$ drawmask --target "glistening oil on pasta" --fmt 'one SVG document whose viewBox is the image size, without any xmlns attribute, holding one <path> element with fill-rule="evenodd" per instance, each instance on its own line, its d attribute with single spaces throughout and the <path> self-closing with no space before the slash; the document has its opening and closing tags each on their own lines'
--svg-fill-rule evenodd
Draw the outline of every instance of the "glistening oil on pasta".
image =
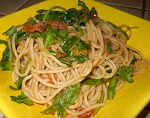
<svg viewBox="0 0 150 118">
<path fill-rule="evenodd" d="M 14 79 L 16 86 L 10 86 L 10 89 L 15 90 L 21 90 L 21 94 L 17 96 L 10 96 L 12 100 L 18 103 L 24 103 L 28 105 L 34 105 L 33 102 L 47 107 L 45 110 L 43 106 L 42 114 L 53 114 L 57 117 L 68 117 L 87 118 L 96 114 L 101 107 L 107 105 L 106 100 L 111 100 L 117 91 L 122 88 L 126 81 L 132 83 L 133 81 L 132 76 L 140 73 L 146 68 L 146 60 L 140 52 L 134 48 L 127 45 L 126 42 L 130 39 L 130 35 L 132 30 L 129 26 L 123 25 L 121 27 L 109 22 L 103 20 L 98 17 L 98 13 L 94 7 L 90 10 L 85 4 L 85 3 L 79 0 L 77 5 L 82 7 L 78 10 L 74 8 L 66 9 L 60 6 L 54 6 L 47 10 L 42 9 L 37 11 L 37 15 L 31 18 L 29 18 L 27 22 L 21 25 L 13 26 L 4 33 L 4 35 L 9 36 L 8 42 L 1 40 L 0 43 L 6 45 L 6 49 L 4 50 L 2 59 L 0 63 L 3 71 L 12 69 L 12 78 Z M 129 34 L 121 28 L 123 27 L 127 27 Z"/>
</svg>

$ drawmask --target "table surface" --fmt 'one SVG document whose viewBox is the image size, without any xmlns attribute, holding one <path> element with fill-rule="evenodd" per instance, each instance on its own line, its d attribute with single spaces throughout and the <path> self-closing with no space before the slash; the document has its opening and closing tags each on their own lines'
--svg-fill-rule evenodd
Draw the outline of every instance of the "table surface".
<svg viewBox="0 0 150 118">
<path fill-rule="evenodd" d="M 129 13 L 139 17 L 146 20 L 150 21 L 150 0 L 132 0 L 132 3 L 131 0 L 98 0 L 98 1 L 113 7 L 118 9 Z M 0 0 L 0 18 L 4 16 L 12 13 L 19 10 L 26 8 L 30 6 L 38 3 L 43 1 L 45 0 L 20 0 L 22 1 L 18 0 L 6 0 L 4 1 Z M 148 104 L 138 116 L 137 118 L 150 118 L 150 104 Z M 0 113 L 0 118 L 5 118 L 5 117 L 2 113 L 1 111 Z"/>
</svg>

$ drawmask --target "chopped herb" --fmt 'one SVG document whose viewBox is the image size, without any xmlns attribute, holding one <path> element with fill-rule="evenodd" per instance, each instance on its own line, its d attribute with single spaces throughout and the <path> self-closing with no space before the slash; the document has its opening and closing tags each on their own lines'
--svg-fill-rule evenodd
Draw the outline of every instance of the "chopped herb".
<svg viewBox="0 0 150 118">
<path fill-rule="evenodd" d="M 96 85 L 105 83 L 104 79 L 94 79 L 90 78 L 86 78 L 80 83 L 88 85 Z"/>
<path fill-rule="evenodd" d="M 64 116 L 66 114 L 66 110 L 65 109 L 69 107 L 77 98 L 79 96 L 80 88 L 80 83 L 79 83 L 75 85 L 73 85 L 65 89 L 62 93 L 58 93 L 54 98 L 53 103 L 52 101 L 52 106 L 49 107 L 40 113 L 44 114 L 52 114 L 57 111 L 59 116 Z"/>
<path fill-rule="evenodd" d="M 16 87 L 10 86 L 8 87 L 11 89 L 15 91 L 21 89 L 22 83 L 22 82 L 24 78 L 20 77 L 19 78 L 15 83 Z"/>
<path fill-rule="evenodd" d="M 7 30 L 7 31 L 2 34 L 6 36 L 11 36 L 15 33 L 17 32 L 17 28 L 14 26 L 12 26 L 12 27 Z"/>
<path fill-rule="evenodd" d="M 117 71 L 117 76 L 119 76 L 119 78 L 126 81 L 130 83 L 134 82 L 133 78 L 132 80 L 132 76 L 134 69 L 131 67 L 125 66 L 121 66 Z"/>
<path fill-rule="evenodd" d="M 0 66 L 2 67 L 2 71 L 9 71 L 10 69 L 10 64 L 9 60 L 10 52 L 8 45 L 8 42 L 3 40 L 0 40 L 0 44 L 4 44 L 6 47 L 2 54 L 2 58 L 0 62 Z"/>
<path fill-rule="evenodd" d="M 60 61 L 70 67 L 72 64 L 72 62 L 76 61 L 81 63 L 84 62 L 84 61 L 90 59 L 86 56 L 81 55 L 77 56 L 74 56 L 62 58 L 59 59 Z"/>
<path fill-rule="evenodd" d="M 128 41 L 129 37 L 126 32 L 116 25 L 108 21 L 107 20 L 108 23 L 118 30 L 125 36 Z"/>
<path fill-rule="evenodd" d="M 116 85 L 117 79 L 117 75 L 116 74 L 111 78 L 109 79 L 109 83 L 107 91 L 107 98 L 108 100 L 112 100 L 114 98 Z"/>
<path fill-rule="evenodd" d="M 61 29 L 63 30 L 58 30 L 58 34 L 59 33 L 61 37 L 66 37 L 68 33 L 69 32 L 65 29 Z"/>
<path fill-rule="evenodd" d="M 30 100 L 22 91 L 21 94 L 16 97 L 17 96 L 10 96 L 11 100 L 15 102 L 21 104 L 19 103 L 23 103 L 30 106 L 33 104 L 32 100 Z"/>
<path fill-rule="evenodd" d="M 90 50 L 90 45 L 81 40 L 80 40 L 78 44 L 77 42 L 77 46 L 79 50 L 79 51 L 84 49 L 89 50 Z"/>
<path fill-rule="evenodd" d="M 79 39 L 77 36 L 71 36 L 73 37 L 69 37 L 66 41 L 62 47 L 63 51 L 65 52 L 69 51 L 75 46 Z"/>
<path fill-rule="evenodd" d="M 43 43 L 45 48 L 47 49 L 52 45 L 54 44 L 55 36 L 54 38 L 55 34 L 52 29 L 51 27 L 51 30 L 49 32 L 45 31 L 42 33 L 43 39 Z"/>
<path fill-rule="evenodd" d="M 21 40 L 27 36 L 25 32 L 22 30 L 21 30 L 17 32 L 15 39 L 15 44 L 17 45 L 19 42 Z"/>
<path fill-rule="evenodd" d="M 31 35 L 32 38 L 35 38 L 42 37 L 42 34 L 39 32 L 32 32 Z"/>
</svg>

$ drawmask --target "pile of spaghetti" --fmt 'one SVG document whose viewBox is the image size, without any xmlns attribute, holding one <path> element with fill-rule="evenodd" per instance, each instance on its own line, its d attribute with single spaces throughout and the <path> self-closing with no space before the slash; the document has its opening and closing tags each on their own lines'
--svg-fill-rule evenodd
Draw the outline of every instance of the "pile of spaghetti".
<svg viewBox="0 0 150 118">
<path fill-rule="evenodd" d="M 11 96 L 12 100 L 19 103 L 24 103 L 28 105 L 35 103 L 43 105 L 46 109 L 40 112 L 43 114 L 55 114 L 55 117 L 61 117 L 88 118 L 95 115 L 99 111 L 100 107 L 107 105 L 105 100 L 111 100 L 119 89 L 127 82 L 132 83 L 133 81 L 132 76 L 139 74 L 146 68 L 146 61 L 143 55 L 136 49 L 126 44 L 132 34 L 132 28 L 126 25 L 118 26 L 110 22 L 100 19 L 95 8 L 89 9 L 84 2 L 79 0 L 77 5 L 82 8 L 78 10 L 74 8 L 66 9 L 60 6 L 54 6 L 47 10 L 42 9 L 37 11 L 37 15 L 28 19 L 28 21 L 22 25 L 13 26 L 4 33 L 4 35 L 9 36 L 8 42 L 2 41 L 6 46 L 1 63 L 0 64 L 3 70 L 12 69 L 12 77 L 15 81 L 16 87 L 10 85 L 10 89 L 17 90 L 21 89 L 21 94 L 17 96 Z M 122 30 L 126 27 L 126 31 Z"/>
</svg>

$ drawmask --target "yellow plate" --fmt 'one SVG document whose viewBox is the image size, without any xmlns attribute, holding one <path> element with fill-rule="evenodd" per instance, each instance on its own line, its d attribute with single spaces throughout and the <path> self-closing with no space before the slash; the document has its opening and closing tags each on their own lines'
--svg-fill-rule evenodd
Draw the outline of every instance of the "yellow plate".
<svg viewBox="0 0 150 118">
<path fill-rule="evenodd" d="M 135 82 L 131 84 L 126 84 L 116 95 L 114 99 L 115 100 L 110 101 L 108 105 L 105 107 L 101 108 L 99 112 L 94 118 L 132 118 L 137 116 L 138 114 L 150 100 L 150 66 L 148 66 L 148 67 L 142 74 L 135 77 L 134 78 Z M 102 4 L 96 1 L 90 0 L 84 0 L 84 1 L 90 9 L 93 5 L 96 8 L 99 14 L 99 17 L 112 22 L 118 25 L 121 24 L 127 24 L 130 26 L 139 26 L 139 29 L 134 29 L 133 31 L 133 35 L 128 44 L 133 46 L 140 50 L 145 56 L 148 62 L 150 62 L 150 22 L 147 21 L 134 16 L 115 9 Z M 23 104 L 18 104 L 11 101 L 9 96 L 12 95 L 16 95 L 19 93 L 9 89 L 9 85 L 12 85 L 13 83 L 10 72 L 4 72 L 0 71 L 0 110 L 9 118 L 33 118 L 37 117 L 42 118 L 51 118 L 54 116 L 45 115 L 41 115 L 40 113 L 44 108 L 41 106 L 36 104 L 30 107 Z M 12 14 L 8 16 L 1 18 L 0 19 L 0 39 L 7 39 L 1 34 L 13 25 L 18 25 L 24 23 L 30 16 L 34 16 L 35 15 L 35 11 L 39 9 L 47 9 L 52 6 L 57 5 L 63 6 L 63 7 L 67 8 L 72 7 L 76 7 L 77 5 L 77 0 L 48 0 L 41 3 L 35 5 L 28 8 Z M 4 49 L 4 46 L 0 45 L 0 55 Z"/>
</svg>

